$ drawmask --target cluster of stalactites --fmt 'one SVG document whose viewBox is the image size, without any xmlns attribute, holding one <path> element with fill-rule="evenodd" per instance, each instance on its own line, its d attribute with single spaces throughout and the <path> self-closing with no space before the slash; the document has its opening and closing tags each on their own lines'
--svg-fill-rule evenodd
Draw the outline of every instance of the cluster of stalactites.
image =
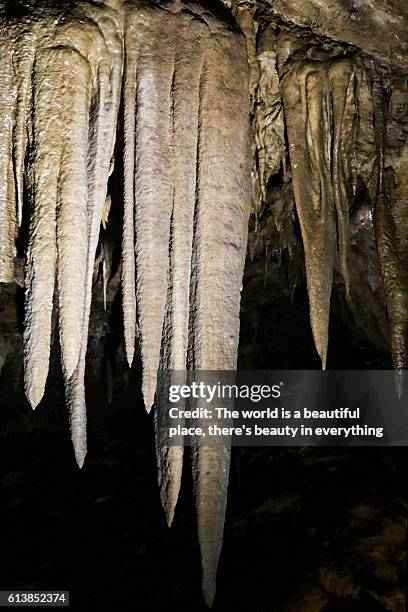
<svg viewBox="0 0 408 612">
<path fill-rule="evenodd" d="M 405 272 L 407 249 L 404 228 L 407 222 L 406 205 L 406 153 L 402 151 L 397 161 L 387 168 L 387 109 L 390 92 L 386 71 L 347 46 L 318 40 L 308 33 L 300 36 L 292 30 L 265 21 L 258 25 L 254 10 L 245 3 L 234 4 L 233 9 L 246 37 L 251 70 L 253 181 L 253 209 L 255 221 L 255 236 L 252 250 L 257 251 L 264 245 L 258 222 L 268 200 L 268 185 L 271 178 L 279 174 L 284 182 L 291 176 L 297 215 L 300 223 L 304 248 L 311 324 L 316 347 L 325 368 L 327 358 L 329 317 L 333 272 L 336 267 L 343 276 L 346 294 L 350 297 L 350 284 L 348 268 L 349 216 L 358 191 L 364 186 L 369 193 L 374 213 L 375 232 L 386 301 L 391 352 L 395 368 L 406 369 L 408 365 L 408 281 Z M 283 229 L 273 211 L 272 218 L 278 233 Z"/>
<path fill-rule="evenodd" d="M 23 216 L 28 219 L 25 282 L 24 363 L 26 395 L 34 409 L 43 397 L 49 368 L 53 307 L 57 305 L 62 365 L 72 438 L 77 462 L 82 467 L 86 452 L 85 362 L 94 265 L 101 223 L 106 223 L 108 182 L 118 126 L 124 130 L 124 208 L 122 254 L 122 283 L 125 345 L 128 362 L 132 364 L 136 337 L 141 346 L 145 405 L 148 412 L 154 404 L 158 369 L 235 369 L 239 334 L 239 305 L 246 246 L 250 179 L 248 71 L 244 40 L 234 21 L 217 2 L 211 12 L 196 2 L 164 2 L 164 11 L 159 4 L 143 1 L 97 4 L 83 0 L 54 7 L 44 0 L 31 20 L 0 21 L 1 66 L 0 71 L 0 282 L 13 281 L 13 248 Z M 203 570 L 203 590 L 207 603 L 212 604 L 225 515 L 230 449 L 222 440 L 215 448 L 202 447 L 197 438 L 191 457 Z M 159 485 L 166 518 L 171 525 L 180 486 L 184 450 L 161 438 L 157 445 Z M 166 415 L 156 405 L 155 420 L 158 435 L 166 424 Z M 123 102 L 123 127 L 118 121 L 121 98 Z"/>
<path fill-rule="evenodd" d="M 158 370 L 233 370 L 236 364 L 239 330 L 239 303 L 246 247 L 251 157 L 248 144 L 250 106 L 252 102 L 254 211 L 258 214 L 266 201 L 268 182 L 286 163 L 287 141 L 294 196 L 303 239 L 312 331 L 324 368 L 327 357 L 329 316 L 334 266 L 337 260 L 348 293 L 348 214 L 361 180 L 375 203 L 375 226 L 390 325 L 391 347 L 396 368 L 405 368 L 408 321 L 408 285 L 404 271 L 406 256 L 404 210 L 391 198 L 385 176 L 386 107 L 382 78 L 354 52 L 337 45 L 323 45 L 268 26 L 255 33 L 252 13 L 238 7 L 234 13 L 245 35 L 247 48 L 234 22 L 216 2 L 211 12 L 197 2 L 163 2 L 164 8 L 147 0 L 61 3 L 59 8 L 43 0 L 34 19 L 9 20 L 0 12 L 0 244 L 0 282 L 12 282 L 15 243 L 23 218 L 28 218 L 28 242 L 26 251 L 24 353 L 26 395 L 34 409 L 43 397 L 48 372 L 54 301 L 58 308 L 60 348 L 72 437 L 77 463 L 82 466 L 86 452 L 85 362 L 94 264 L 101 223 L 105 225 L 111 201 L 106 196 L 118 126 L 119 106 L 123 99 L 123 191 L 122 288 L 125 345 L 128 364 L 132 364 L 136 338 L 142 350 L 144 404 L 149 412 L 155 401 Z M 208 448 L 193 440 L 192 468 L 203 569 L 203 590 L 207 603 L 212 604 L 224 522 L 230 451 L 225 441 Z M 169 423 L 156 398 L 155 420 L 160 493 L 167 520 L 171 525 L 180 487 L 184 449 L 170 445 L 166 437 Z"/>
<path fill-rule="evenodd" d="M 334 46 L 330 47 L 314 46 L 288 32 L 282 31 L 277 38 L 277 62 L 288 140 L 294 197 L 302 234 L 312 330 L 317 350 L 325 369 L 327 357 L 330 304 L 334 269 L 336 261 L 344 280 L 346 296 L 350 290 L 348 265 L 349 227 L 349 216 L 360 179 L 374 196 L 377 171 L 377 155 L 374 133 L 374 114 L 369 75 L 361 58 L 350 50 Z"/>
<path fill-rule="evenodd" d="M 300 39 L 289 32 L 282 31 L 277 38 L 277 62 L 288 140 L 294 196 L 303 240 L 312 330 L 317 350 L 325 368 L 327 356 L 330 303 L 334 265 L 336 261 L 344 279 L 346 294 L 350 291 L 348 264 L 349 231 L 348 226 L 349 215 L 359 184 L 364 184 L 370 195 L 373 208 L 376 239 L 386 301 L 391 352 L 395 368 L 399 370 L 407 369 L 408 317 L 408 281 L 405 273 L 406 241 L 403 228 L 406 224 L 405 179 L 402 175 L 404 164 L 398 164 L 395 180 L 396 186 L 387 185 L 385 168 L 387 125 L 387 101 L 389 96 L 382 73 L 372 60 L 363 59 L 352 50 L 334 45 L 330 47 L 311 44 L 307 39 Z"/>
<path fill-rule="evenodd" d="M 5 49 L 13 49 L 11 73 L 7 63 L 1 72 L 7 86 L 0 92 L 0 102 L 9 105 L 2 110 L 2 125 L 7 132 L 7 150 L 2 142 L 1 155 L 7 159 L 9 171 L 6 202 L 0 202 L 0 210 L 7 218 L 10 231 L 2 233 L 2 239 L 12 243 L 24 214 L 28 219 L 28 242 L 26 250 L 24 344 L 25 392 L 30 403 L 34 409 L 43 397 L 49 365 L 54 299 L 58 307 L 61 356 L 73 443 L 78 464 L 82 466 L 86 451 L 86 418 L 84 384 L 83 385 L 94 261 L 114 144 L 120 95 L 120 83 L 123 60 L 121 24 L 115 12 L 90 2 L 80 2 L 72 8 L 69 17 L 54 21 L 55 14 L 47 12 L 46 2 L 38 18 L 28 22 L 24 19 L 4 23 Z M 28 193 L 27 210 L 23 210 L 23 192 Z M 9 281 L 12 274 L 11 263 L 7 272 Z"/>
<path fill-rule="evenodd" d="M 244 42 L 233 23 L 217 18 L 195 4 L 193 13 L 174 5 L 175 12 L 158 13 L 147 4 L 128 14 L 125 31 L 124 114 L 125 155 L 124 160 L 124 206 L 123 265 L 122 269 L 125 343 L 128 361 L 132 362 L 137 320 L 143 367 L 143 391 L 146 409 L 150 410 L 154 401 L 158 371 L 235 369 L 239 336 L 239 303 L 246 249 L 250 176 L 248 74 Z M 210 605 L 215 595 L 215 579 L 223 532 L 230 453 L 229 445 L 223 440 L 211 448 L 202 445 L 201 438 L 193 439 L 192 469 L 203 570 L 203 594 Z M 183 448 L 169 445 L 167 414 L 156 404 L 155 415 L 159 486 L 168 524 L 172 522 L 181 482 Z"/>
</svg>

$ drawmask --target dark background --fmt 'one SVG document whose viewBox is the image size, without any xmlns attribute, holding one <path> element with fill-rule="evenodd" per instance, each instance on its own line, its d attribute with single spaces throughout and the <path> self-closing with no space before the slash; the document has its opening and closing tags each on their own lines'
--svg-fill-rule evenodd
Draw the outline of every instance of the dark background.
<svg viewBox="0 0 408 612">
<path fill-rule="evenodd" d="M 173 528 L 167 529 L 157 490 L 152 418 L 144 413 L 140 392 L 140 364 L 137 359 L 130 374 L 124 364 L 120 335 L 119 296 L 111 293 L 108 314 L 102 312 L 100 282 L 96 283 L 91 326 L 87 376 L 89 451 L 82 471 L 76 466 L 69 436 L 58 357 L 56 342 L 45 399 L 33 414 L 22 392 L 21 334 L 13 317 L 19 320 L 19 313 L 14 311 L 15 289 L 2 290 L 0 304 L 3 337 L 11 344 L 0 381 L 0 412 L 2 419 L 0 454 L 0 497 L 1 589 L 71 590 L 71 609 L 84 611 L 167 610 L 205 611 L 200 592 L 200 563 L 187 449 L 183 483 Z M 228 507 L 214 610 L 252 612 L 293 611 L 404 611 L 406 575 L 407 451 L 402 448 L 233 448 Z M 321 367 L 311 337 L 306 289 L 301 281 L 294 291 L 276 263 L 267 272 L 259 262 L 247 263 L 242 305 L 240 369 L 313 369 Z M 333 302 L 328 368 L 334 369 L 391 368 L 387 349 L 371 342 L 354 328 L 340 291 L 336 291 Z M 21 289 L 17 290 L 17 303 L 21 304 Z M 107 397 L 113 392 L 110 406 Z"/>
</svg>

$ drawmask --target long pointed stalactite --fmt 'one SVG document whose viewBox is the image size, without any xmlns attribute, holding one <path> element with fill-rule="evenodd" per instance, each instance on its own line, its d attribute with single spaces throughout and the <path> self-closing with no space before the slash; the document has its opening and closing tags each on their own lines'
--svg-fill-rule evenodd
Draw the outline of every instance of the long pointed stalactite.
<svg viewBox="0 0 408 612">
<path fill-rule="evenodd" d="M 349 51 L 340 48 L 324 49 L 311 44 L 306 46 L 289 32 L 282 31 L 277 40 L 278 66 L 281 79 L 281 88 L 288 136 L 294 195 L 303 238 L 311 323 L 315 344 L 324 368 L 326 367 L 329 333 L 329 319 L 334 267 L 338 259 L 347 295 L 349 291 L 348 251 L 349 237 L 349 213 L 357 187 L 356 173 L 363 174 L 363 160 L 360 155 L 358 140 L 360 116 L 360 90 L 368 87 L 364 66 L 361 60 Z"/>
<path fill-rule="evenodd" d="M 48 371 L 51 331 L 51 323 L 55 278 L 57 271 L 61 340 L 61 350 L 64 367 L 72 373 L 78 361 L 82 319 L 75 316 L 70 326 L 71 307 L 76 312 L 83 313 L 84 303 L 84 282 L 86 231 L 86 212 L 87 194 L 83 192 L 86 185 L 86 147 L 81 139 L 87 138 L 86 106 L 90 103 L 89 93 L 83 90 L 82 82 L 90 82 L 82 73 L 82 59 L 74 53 L 58 48 L 37 51 L 34 65 L 33 88 L 33 103 L 34 109 L 32 147 L 34 155 L 29 169 L 32 198 L 32 213 L 30 223 L 30 236 L 27 257 L 26 291 L 27 299 L 25 329 L 26 394 L 33 408 L 42 400 Z M 71 86 L 63 86 L 72 68 L 81 76 L 81 84 L 76 97 L 78 81 Z M 72 260 L 78 272 L 78 281 L 72 288 L 70 279 Z M 71 106 L 75 109 L 74 122 L 66 124 Z M 74 134 L 78 137 L 81 145 L 77 152 L 71 140 Z M 73 224 L 67 223 L 74 211 L 77 220 Z M 70 177 L 75 181 L 74 190 Z M 75 242 L 70 240 L 72 231 Z"/>
<path fill-rule="evenodd" d="M 2 67 L 0 73 L 0 111 L 2 119 L 0 129 L 0 221 L 2 230 L 0 234 L 0 282 L 13 282 L 13 259 L 18 231 L 22 221 L 24 181 L 23 179 L 28 138 L 31 80 L 34 57 L 35 41 L 38 37 L 39 31 L 38 24 L 34 23 L 29 28 L 23 19 L 23 24 L 7 23 L 5 16 L 0 14 L 0 46 L 2 53 Z M 26 32 L 24 36 L 19 35 L 22 29 Z"/>
<path fill-rule="evenodd" d="M 208 62 L 218 68 L 205 73 L 201 92 L 200 127 L 198 153 L 197 200 L 196 205 L 192 273 L 192 290 L 190 298 L 190 365 L 193 370 L 235 370 L 239 337 L 239 303 L 246 248 L 246 232 L 249 210 L 249 178 L 245 173 L 249 165 L 248 133 L 245 117 L 249 115 L 245 97 L 245 60 L 239 46 L 220 36 L 220 42 L 210 41 Z M 220 438 L 214 447 L 204 446 L 201 438 L 195 438 L 192 449 L 194 485 L 203 568 L 203 590 L 206 601 L 211 606 L 214 597 L 216 572 L 222 540 L 227 494 L 230 453 L 228 441 Z M 228 81 L 228 96 L 218 95 Z M 240 150 L 241 156 L 235 154 Z"/>
<path fill-rule="evenodd" d="M 130 13 L 127 30 L 126 54 L 130 64 L 136 67 L 136 97 L 125 101 L 125 118 L 131 113 L 135 115 L 135 165 L 130 169 L 126 180 L 133 180 L 135 193 L 133 211 L 135 222 L 134 248 L 136 252 L 137 296 L 138 320 L 143 368 L 143 392 L 146 410 L 150 411 L 154 401 L 160 357 L 161 342 L 167 296 L 167 283 L 169 263 L 170 222 L 172 214 L 173 194 L 171 136 L 171 127 L 174 65 L 173 52 L 173 37 L 168 40 L 167 34 L 171 15 L 142 7 L 134 11 L 134 22 Z M 125 325 L 128 317 L 125 309 Z"/>
<path fill-rule="evenodd" d="M 92 107 L 92 124 L 89 136 L 87 230 L 87 244 L 85 278 L 85 296 L 79 360 L 72 375 L 64 371 L 67 402 L 69 408 L 71 433 L 77 462 L 82 467 L 86 452 L 86 410 L 84 381 L 89 319 L 91 306 L 94 263 L 105 204 L 107 188 L 115 142 L 117 120 L 119 109 L 123 60 L 122 26 L 115 12 L 97 9 L 90 6 L 88 18 L 94 19 L 98 35 L 90 40 L 99 43 L 98 47 L 91 49 L 90 57 L 93 70 L 94 93 Z"/>
<path fill-rule="evenodd" d="M 387 182 L 385 168 L 386 142 L 390 92 L 386 91 L 381 73 L 376 68 L 372 61 L 369 66 L 375 121 L 374 120 L 377 152 L 377 181 L 375 199 L 375 225 L 379 256 L 384 286 L 388 318 L 391 352 L 394 366 L 398 372 L 408 368 L 408 283 L 405 264 L 407 252 L 406 239 L 406 201 L 403 193 L 400 199 L 394 199 L 392 180 Z M 397 389 L 401 387 L 397 376 Z"/>
<path fill-rule="evenodd" d="M 15 94 L 12 73 L 12 52 L 11 41 L 8 39 L 5 26 L 0 28 L 0 42 L 2 50 L 2 67 L 0 79 L 0 111 L 2 119 L 0 127 L 1 154 L 0 159 L 0 222 L 2 229 L 0 236 L 0 282 L 13 282 L 13 253 L 16 225 L 15 210 L 15 199 L 12 150 L 13 144 L 13 117 L 15 105 Z"/>
</svg>

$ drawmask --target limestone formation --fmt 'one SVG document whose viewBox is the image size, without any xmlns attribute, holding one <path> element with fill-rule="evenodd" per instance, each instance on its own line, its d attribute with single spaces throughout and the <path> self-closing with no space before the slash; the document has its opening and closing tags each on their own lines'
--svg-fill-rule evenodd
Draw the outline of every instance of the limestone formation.
<svg viewBox="0 0 408 612">
<path fill-rule="evenodd" d="M 116 250 L 120 249 L 124 343 L 128 365 L 132 366 L 136 348 L 140 347 L 143 373 L 142 388 L 146 411 L 154 411 L 159 488 L 167 523 L 172 523 L 181 483 L 183 448 L 162 441 L 168 422 L 156 393 L 159 371 L 235 370 L 237 362 L 240 300 L 252 197 L 252 229 L 268 253 L 272 243 L 290 252 L 299 226 L 303 247 L 313 337 L 324 369 L 328 358 L 330 308 L 333 283 L 339 283 L 356 312 L 360 288 L 353 272 L 355 226 L 363 219 L 374 227 L 382 280 L 370 283 L 384 286 L 384 304 L 375 305 L 375 315 L 387 312 L 390 350 L 397 370 L 407 368 L 408 319 L 407 244 L 407 72 L 407 8 L 402 0 L 347 1 L 333 0 L 213 0 L 21 0 L 0 3 L 0 283 L 18 282 L 17 266 L 25 260 L 24 378 L 26 395 L 33 409 L 42 401 L 48 375 L 54 316 L 57 312 L 61 360 L 75 459 L 81 468 L 86 454 L 85 368 L 96 253 L 102 265 L 104 305 L 106 309 Z M 223 535 L 230 456 L 229 444 L 222 439 L 209 448 L 197 437 L 191 451 L 194 492 L 202 560 L 204 599 L 212 606 Z M 121 216 L 119 232 L 111 220 Z M 367 208 L 365 216 L 359 213 L 361 200 Z M 112 188 L 112 174 L 122 187 Z M 371 293 L 366 308 L 374 312 Z"/>
</svg>

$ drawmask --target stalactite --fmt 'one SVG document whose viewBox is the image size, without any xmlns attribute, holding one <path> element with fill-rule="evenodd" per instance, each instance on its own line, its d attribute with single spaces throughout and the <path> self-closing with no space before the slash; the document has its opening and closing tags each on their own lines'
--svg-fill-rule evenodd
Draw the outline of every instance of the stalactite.
<svg viewBox="0 0 408 612">
<path fill-rule="evenodd" d="M 137 302 L 143 369 L 143 392 L 146 410 L 150 411 L 154 400 L 167 294 L 167 282 L 169 251 L 170 225 L 173 198 L 171 144 L 172 86 L 174 68 L 172 40 L 170 50 L 160 41 L 166 41 L 169 16 L 164 13 L 138 8 L 134 13 L 135 24 L 130 15 L 127 27 L 126 54 L 130 65 L 137 64 L 136 85 L 136 99 L 126 100 L 125 118 L 134 110 L 136 118 L 136 137 L 135 166 L 126 170 L 132 174 L 127 180 L 134 180 L 135 198 L 135 240 L 137 275 Z"/>
<path fill-rule="evenodd" d="M 308 46 L 308 53 L 302 52 L 301 43 L 289 33 L 283 31 L 278 38 L 279 67 L 289 145 L 295 200 L 303 238 L 312 330 L 317 350 L 325 369 L 327 357 L 329 316 L 334 264 L 338 256 L 347 294 L 349 290 L 348 255 L 348 226 L 349 208 L 353 198 L 353 175 L 360 162 L 356 143 L 359 117 L 358 88 L 364 85 L 364 69 L 360 60 L 342 49 L 325 50 Z M 351 168 L 346 160 L 350 158 L 355 160 Z"/>
<path fill-rule="evenodd" d="M 399 202 L 404 202 L 404 197 L 400 200 L 393 195 L 393 185 L 386 185 L 385 164 L 385 154 L 388 113 L 388 96 L 384 86 L 383 78 L 372 60 L 370 66 L 370 73 L 374 112 L 375 135 L 376 135 L 378 177 L 375 200 L 375 226 L 380 263 L 384 286 L 387 309 L 391 351 L 394 366 L 398 371 L 408 369 L 408 283 L 405 270 L 405 265 L 407 253 L 405 232 L 406 218 L 405 211 Z"/>
<path fill-rule="evenodd" d="M 249 165 L 248 133 L 246 127 L 248 112 L 245 83 L 242 78 L 246 71 L 242 47 L 232 38 L 220 38 L 220 47 L 211 38 L 207 53 L 208 65 L 217 67 L 206 71 L 201 92 L 200 132 L 198 151 L 197 201 L 195 213 L 195 227 L 192 270 L 192 288 L 190 300 L 190 363 L 193 370 L 235 369 L 239 334 L 239 307 L 242 274 L 246 250 L 246 232 L 250 195 L 250 182 L 244 171 Z M 198 528 L 203 568 L 203 591 L 206 602 L 211 606 L 215 593 L 215 580 L 224 524 L 230 453 L 228 441 L 219 438 L 214 447 L 205 446 L 201 438 L 195 438 L 192 450 L 194 486 L 198 521 Z M 228 96 L 218 95 L 228 81 Z M 233 153 L 239 149 L 243 155 L 240 160 Z M 213 202 L 219 203 L 215 208 Z"/>
<path fill-rule="evenodd" d="M 107 194 L 117 130 L 123 130 L 123 171 L 122 285 L 124 334 L 127 362 L 132 365 L 137 340 L 141 347 L 144 403 L 148 412 L 154 407 L 159 487 L 167 522 L 171 526 L 180 488 L 184 449 L 169 442 L 166 398 L 156 396 L 158 371 L 168 371 L 181 384 L 191 371 L 233 370 L 236 366 L 239 331 L 239 303 L 246 249 L 250 194 L 249 120 L 251 115 L 256 215 L 266 203 L 271 178 L 285 168 L 288 142 L 294 196 L 304 244 L 312 330 L 322 365 L 326 365 L 332 280 L 336 262 L 349 292 L 348 245 L 349 209 L 361 181 L 375 199 L 375 224 L 388 312 L 392 353 L 396 369 L 407 367 L 408 284 L 404 274 L 406 213 L 397 201 L 406 198 L 406 154 L 399 172 L 387 171 L 385 160 L 387 117 L 383 80 L 372 63 L 371 88 L 362 62 L 354 49 L 304 33 L 301 37 L 266 19 L 260 28 L 253 3 L 226 0 L 243 32 L 220 2 L 168 0 L 60 0 L 25 1 L 22 16 L 10 19 L 2 3 L 0 12 L 0 282 L 12 282 L 18 230 L 28 220 L 25 283 L 24 361 L 26 394 L 33 408 L 43 399 L 53 334 L 54 306 L 58 306 L 59 340 L 72 439 L 77 463 L 82 467 L 86 452 L 85 366 L 95 254 L 101 239 L 104 309 L 115 247 L 107 225 L 112 202 Z M 191 459 L 203 575 L 202 588 L 208 606 L 213 602 L 225 515 L 230 457 L 229 441 L 217 438 L 209 447 L 198 437 L 192 440 Z M 0 345 L 0 370 L 6 356 Z M 123 125 L 118 115 L 122 95 Z M 107 364 L 108 378 L 112 382 L 111 366 Z"/>
<path fill-rule="evenodd" d="M 102 277 L 103 299 L 104 310 L 107 311 L 107 295 L 109 282 L 112 275 L 115 244 L 114 238 L 106 228 L 101 235 L 101 249 Z"/>
<path fill-rule="evenodd" d="M 122 36 L 116 13 L 83 1 L 76 5 L 56 29 L 51 28 L 39 43 L 35 55 L 33 75 L 33 134 L 30 148 L 32 152 L 28 173 L 28 182 L 32 200 L 26 279 L 25 367 L 26 394 L 34 408 L 43 396 L 48 371 L 55 272 L 57 271 L 57 291 L 62 362 L 73 442 L 78 463 L 82 465 L 86 450 L 86 416 L 84 378 L 89 316 L 91 300 L 93 267 L 103 213 L 115 137 L 121 82 L 122 58 Z"/>
<path fill-rule="evenodd" d="M 276 64 L 276 35 L 274 26 L 270 25 L 258 32 L 257 58 L 259 65 L 259 77 L 254 95 L 252 128 L 253 132 L 253 140 L 255 148 L 254 155 L 254 166 L 253 173 L 255 178 L 254 193 L 254 210 L 257 218 L 266 202 L 267 196 L 268 182 L 273 175 L 278 173 L 281 166 L 285 167 L 287 151 L 285 141 L 285 130 L 282 97 L 279 85 L 279 77 Z"/>
<path fill-rule="evenodd" d="M 204 78 L 204 63 L 205 49 L 209 35 L 209 30 L 207 26 L 187 13 L 172 16 L 167 34 L 168 38 L 167 46 L 173 49 L 174 72 L 172 86 L 171 131 L 172 181 L 173 181 L 169 252 L 168 291 L 162 345 L 160 368 L 181 372 L 186 369 L 188 341 L 190 277 L 196 192 L 197 166 L 198 162 L 197 151 L 200 129 L 200 107 L 201 85 Z M 159 481 L 162 501 L 168 523 L 172 522 L 180 486 L 183 461 L 183 447 L 159 443 L 157 447 Z M 156 430 L 163 426 L 160 422 L 160 410 L 155 411 Z"/>
<path fill-rule="evenodd" d="M 135 234 L 134 220 L 135 192 L 135 156 L 136 134 L 136 64 L 134 54 L 130 52 L 131 44 L 128 39 L 133 37 L 132 28 L 128 26 L 125 33 L 125 59 L 123 93 L 124 104 L 124 211 L 122 249 L 122 296 L 124 323 L 124 334 L 126 353 L 129 368 L 132 365 L 135 347 L 136 323 Z"/>
<path fill-rule="evenodd" d="M 39 28 L 35 28 L 31 33 L 26 31 L 23 38 L 14 50 L 13 62 L 16 81 L 16 94 L 17 104 L 15 121 L 13 133 L 13 156 L 15 173 L 17 211 L 17 223 L 20 228 L 23 215 L 24 185 L 24 177 L 25 159 L 27 151 L 28 137 L 28 130 L 30 110 L 30 95 L 31 75 L 33 70 L 36 40 L 40 34 Z"/>
<path fill-rule="evenodd" d="M 16 226 L 15 191 L 12 151 L 13 143 L 13 123 L 15 111 L 16 97 L 13 75 L 12 55 L 13 51 L 12 40 L 4 24 L 0 24 L 0 43 L 2 51 L 2 67 L 0 73 L 0 112 L 1 116 L 0 129 L 0 223 L 1 227 L 0 236 L 0 282 L 13 282 L 13 251 Z"/>
<path fill-rule="evenodd" d="M 181 371 L 186 369 L 188 341 L 190 333 L 190 367 L 197 369 L 234 369 L 238 344 L 240 291 L 245 254 L 247 217 L 249 209 L 248 96 L 247 68 L 243 42 L 231 24 L 225 24 L 197 5 L 191 8 L 176 3 L 168 5 L 166 14 L 148 7 L 129 12 L 126 29 L 125 125 L 127 131 L 125 159 L 125 219 L 131 219 L 130 203 L 134 200 L 137 311 L 143 364 L 143 387 L 146 409 L 154 403 L 158 367 Z M 229 465 L 229 447 L 222 441 L 217 448 L 205 448 L 196 440 L 192 456 L 199 536 L 203 562 L 203 593 L 209 605 L 214 598 L 216 570 L 222 539 Z M 155 416 L 159 480 L 162 501 L 169 525 L 172 521 L 180 485 L 183 456 L 183 448 L 169 445 L 161 435 L 168 422 L 162 413 L 159 399 Z M 131 299 L 134 266 L 130 230 L 124 236 L 124 254 L 130 274 L 124 274 L 124 290 Z M 124 327 L 135 320 L 134 306 L 130 299 L 124 303 Z M 131 323 L 128 341 L 133 349 L 133 327 Z"/>
<path fill-rule="evenodd" d="M 61 351 L 64 367 L 70 377 L 78 362 L 81 339 L 82 316 L 84 307 L 84 286 L 86 243 L 87 169 L 87 142 L 90 96 L 86 89 L 89 77 L 85 60 L 75 52 L 58 48 L 37 51 L 34 67 L 33 88 L 34 121 L 32 147 L 34 154 L 30 170 L 30 180 L 32 196 L 32 210 L 30 228 L 30 239 L 27 258 L 25 344 L 26 392 L 32 406 L 36 407 L 43 395 L 48 369 L 55 274 L 57 267 Z M 78 80 L 72 83 L 72 74 L 78 75 Z"/>
<path fill-rule="evenodd" d="M 59 85 L 67 96 L 67 107 L 60 94 L 59 99 L 59 110 L 63 113 L 66 123 L 60 127 L 59 135 L 64 145 L 58 149 L 59 157 L 59 173 L 57 185 L 57 284 L 60 338 L 61 353 L 64 371 L 68 379 L 73 373 L 79 360 L 85 296 L 85 272 L 86 264 L 88 188 L 87 179 L 89 118 L 91 99 L 91 77 L 88 64 L 83 57 L 71 52 L 62 51 L 60 61 L 56 61 L 53 52 L 49 62 L 54 62 L 53 68 L 58 70 L 53 85 L 58 84 L 58 78 L 62 79 Z M 53 72 L 47 66 L 47 76 Z M 67 121 L 66 117 L 72 117 L 72 122 Z"/>
<path fill-rule="evenodd" d="M 350 191 L 347 184 L 347 178 L 345 174 L 345 161 L 347 157 L 355 154 L 355 135 L 358 118 L 357 113 L 356 84 L 356 69 L 354 64 L 346 57 L 333 62 L 329 69 L 329 78 L 332 95 L 332 119 L 333 125 L 331 161 L 331 167 L 333 191 L 337 222 L 337 236 L 340 267 L 344 280 L 347 296 L 350 290 L 350 283 L 348 265 L 349 217 L 349 210 L 351 202 Z"/>
<path fill-rule="evenodd" d="M 88 5 L 87 17 L 95 22 L 97 36 L 91 39 L 95 46 L 89 50 L 90 64 L 94 77 L 93 110 L 89 146 L 87 229 L 88 233 L 85 282 L 85 300 L 81 343 L 79 360 L 76 368 L 70 379 L 64 371 L 67 402 L 69 408 L 71 433 L 77 462 L 82 467 L 86 452 L 86 410 L 84 381 L 89 319 L 92 295 L 92 284 L 94 263 L 104 208 L 116 134 L 116 128 L 120 99 L 123 58 L 122 53 L 122 27 L 116 13 L 105 8 Z"/>
<path fill-rule="evenodd" d="M 29 234 L 25 279 L 26 301 L 24 347 L 26 395 L 34 408 L 42 399 L 48 373 L 53 317 L 54 293 L 58 307 L 62 364 L 72 437 L 77 463 L 82 466 L 86 451 L 86 416 L 84 375 L 94 262 L 101 222 L 105 229 L 110 207 L 106 195 L 115 139 L 122 79 L 122 42 L 127 50 L 123 83 L 124 113 L 124 218 L 122 275 L 125 337 L 128 362 L 132 363 L 136 331 L 136 310 L 143 364 L 143 390 L 147 411 L 154 403 L 158 368 L 174 370 L 235 368 L 238 341 L 240 293 L 245 256 L 249 207 L 249 80 L 244 41 L 231 17 L 216 4 L 211 11 L 197 3 L 168 3 L 165 10 L 144 2 L 125 4 L 123 12 L 85 1 L 51 6 L 46 1 L 30 27 L 20 29 L 17 37 L 23 51 L 15 56 L 18 78 L 14 78 L 11 54 L 15 40 L 7 37 L 7 23 L 2 16 L 2 48 L 6 51 L 1 73 L 0 105 L 4 119 L 0 158 L 5 187 L 0 204 L 5 229 L 1 233 L 1 279 L 12 280 L 14 237 L 23 215 L 23 195 L 26 187 L 29 194 Z M 203 591 L 208 604 L 213 601 L 225 512 L 229 461 L 229 445 L 220 442 L 217 448 L 205 448 L 196 440 L 192 456 L 199 534 L 203 560 Z M 169 525 L 172 521 L 180 485 L 184 448 L 157 444 L 161 496 Z M 104 301 L 106 305 L 107 266 L 104 252 Z M 159 406 L 155 426 L 160 429 Z M 124 16 L 125 40 L 120 28 Z"/>
</svg>

